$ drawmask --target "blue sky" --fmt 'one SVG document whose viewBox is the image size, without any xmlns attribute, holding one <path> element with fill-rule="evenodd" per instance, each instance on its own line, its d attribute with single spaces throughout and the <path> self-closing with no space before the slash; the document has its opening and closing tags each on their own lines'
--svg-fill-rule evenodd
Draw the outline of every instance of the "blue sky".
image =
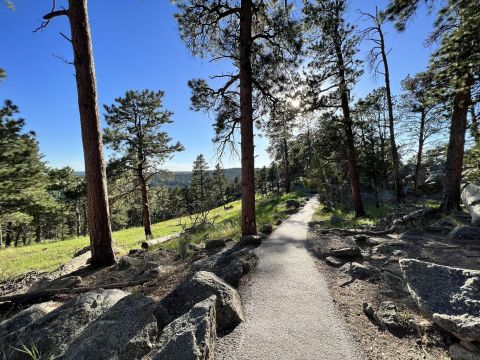
<svg viewBox="0 0 480 360">
<path fill-rule="evenodd" d="M 168 0 L 89 0 L 89 8 L 100 105 L 112 103 L 115 97 L 121 96 L 129 89 L 152 89 L 166 91 L 165 107 L 174 112 L 174 123 L 165 128 L 173 139 L 182 143 L 187 148 L 164 166 L 172 170 L 189 170 L 196 155 L 203 153 L 213 166 L 215 162 L 212 121 L 206 114 L 190 111 L 190 92 L 186 81 L 196 77 L 204 78 L 211 74 L 220 72 L 228 65 L 212 64 L 205 60 L 193 58 L 179 37 L 173 14 L 175 9 Z M 15 0 L 16 10 L 12 12 L 0 7 L 0 33 L 2 37 L 0 44 L 0 66 L 7 71 L 8 77 L 0 86 L 0 100 L 10 99 L 20 106 L 21 114 L 27 121 L 27 129 L 37 133 L 41 151 L 50 165 L 55 167 L 70 166 L 77 170 L 84 169 L 73 67 L 54 56 L 72 59 L 71 45 L 60 36 L 59 32 L 69 33 L 67 19 L 55 18 L 43 32 L 32 33 L 52 4 L 49 0 Z M 392 50 L 389 55 L 393 93 L 400 92 L 400 81 L 407 75 L 423 70 L 426 66 L 431 49 L 425 48 L 423 43 L 431 28 L 432 20 L 421 12 L 405 33 L 398 34 L 388 24 L 386 39 Z M 384 7 L 386 0 L 351 0 L 350 22 L 358 22 L 360 27 L 365 25 L 356 10 L 373 11 L 375 6 Z M 365 96 L 371 89 L 382 85 L 380 79 L 375 83 L 367 70 L 355 90 L 356 96 Z M 256 137 L 256 166 L 267 165 L 270 161 L 266 152 L 266 138 Z M 223 160 L 224 167 L 239 166 L 239 160 L 226 155 Z M 361 44 L 361 58 L 369 45 Z"/>
</svg>

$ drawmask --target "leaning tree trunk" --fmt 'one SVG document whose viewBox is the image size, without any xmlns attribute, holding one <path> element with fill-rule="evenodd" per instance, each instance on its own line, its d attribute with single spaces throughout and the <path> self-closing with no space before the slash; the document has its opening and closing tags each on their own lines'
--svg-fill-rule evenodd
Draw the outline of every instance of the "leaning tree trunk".
<svg viewBox="0 0 480 360">
<path fill-rule="evenodd" d="M 344 125 L 347 149 L 348 171 L 351 188 L 352 198 L 355 210 L 355 217 L 361 217 L 365 215 L 365 213 L 361 196 L 360 187 L 356 157 L 351 117 L 349 104 L 348 91 L 345 76 L 345 68 L 341 45 L 337 42 L 335 45 L 336 57 L 337 55 L 338 74 L 340 82 L 340 89 L 341 103 L 344 119 Z M 335 38 L 339 38 L 337 35 Z"/>
<path fill-rule="evenodd" d="M 72 46 L 73 46 L 79 109 L 80 116 L 85 165 L 85 175 L 87 191 L 88 215 L 89 230 L 92 256 L 91 261 L 92 266 L 106 266 L 115 263 L 115 257 L 112 246 L 112 239 L 107 189 L 102 140 L 98 109 L 96 83 L 91 39 L 86 0 L 69 0 L 68 16 L 70 21 Z"/>
<path fill-rule="evenodd" d="M 255 190 L 254 157 L 253 111 L 252 98 L 253 86 L 251 56 L 252 32 L 252 4 L 251 0 L 241 0 L 240 25 L 240 44 L 239 48 L 240 52 L 239 64 L 240 70 L 240 89 L 241 141 L 242 207 L 242 235 L 252 235 L 256 233 Z"/>
<path fill-rule="evenodd" d="M 379 26 L 378 28 L 380 39 L 380 47 L 382 59 L 384 66 L 384 73 L 386 92 L 389 121 L 390 142 L 393 166 L 394 178 L 396 200 L 400 201 L 402 194 L 402 187 L 399 166 L 400 168 L 398 152 L 396 144 L 395 135 L 394 123 L 393 104 L 390 85 L 390 79 L 389 72 L 388 61 L 385 49 L 385 45 L 384 41 L 383 32 Z"/>
<path fill-rule="evenodd" d="M 138 169 L 138 176 L 140 184 L 141 197 L 142 207 L 142 214 L 144 230 L 145 236 L 147 240 L 153 238 L 151 227 L 151 219 L 149 206 L 148 191 L 146 182 L 142 169 Z"/>
<path fill-rule="evenodd" d="M 425 122 L 426 114 L 425 110 L 422 110 L 421 114 L 419 134 L 419 140 L 418 147 L 416 164 L 415 168 L 414 185 L 413 191 L 415 195 L 418 195 L 418 188 L 422 162 L 423 148 L 425 140 Z"/>
<path fill-rule="evenodd" d="M 448 146 L 443 193 L 442 209 L 447 212 L 460 209 L 461 188 L 461 184 L 463 165 L 465 138 L 466 133 L 468 108 L 470 100 L 470 81 L 467 81 L 467 85 L 466 90 L 460 91 L 455 95 L 453 102 L 453 108 L 451 121 L 449 142 Z"/>
<path fill-rule="evenodd" d="M 283 143 L 284 153 L 284 171 L 285 191 L 286 193 L 290 193 L 291 191 L 290 169 L 289 157 L 288 148 L 288 144 L 286 139 L 284 135 Z"/>
</svg>

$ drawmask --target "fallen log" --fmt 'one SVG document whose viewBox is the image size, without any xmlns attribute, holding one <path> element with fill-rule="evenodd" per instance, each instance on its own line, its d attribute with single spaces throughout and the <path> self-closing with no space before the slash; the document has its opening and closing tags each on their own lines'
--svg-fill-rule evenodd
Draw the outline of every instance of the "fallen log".
<svg viewBox="0 0 480 360">
<path fill-rule="evenodd" d="M 54 289 L 50 289 L 34 292 L 26 293 L 4 296 L 0 297 L 0 303 L 8 302 L 18 304 L 30 304 L 47 299 L 56 295 L 65 294 L 76 294 L 83 293 L 95 290 L 104 289 L 117 289 L 134 286 L 142 285 L 150 280 L 147 279 L 143 279 L 141 280 L 118 283 L 108 284 L 92 287 L 64 288 Z"/>
<path fill-rule="evenodd" d="M 426 209 L 416 210 L 393 221 L 391 226 L 387 229 L 382 231 L 360 230 L 356 230 L 337 228 L 324 229 L 320 231 L 327 233 L 332 232 L 338 232 L 344 235 L 358 235 L 381 236 L 391 234 L 397 231 L 401 225 L 404 225 L 412 221 L 441 211 L 441 208 L 424 208 Z"/>
<path fill-rule="evenodd" d="M 142 242 L 141 247 L 144 249 L 148 249 L 153 246 L 158 245 L 165 242 L 177 237 L 181 234 L 177 233 L 175 234 L 170 235 L 155 239 L 149 240 Z"/>
</svg>

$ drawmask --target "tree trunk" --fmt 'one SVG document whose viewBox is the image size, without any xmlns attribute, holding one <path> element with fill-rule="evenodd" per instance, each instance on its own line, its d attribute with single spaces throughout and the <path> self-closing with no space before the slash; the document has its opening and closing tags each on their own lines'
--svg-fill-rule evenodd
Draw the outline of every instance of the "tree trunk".
<svg viewBox="0 0 480 360">
<path fill-rule="evenodd" d="M 35 241 L 36 243 L 40 243 L 42 239 L 42 228 L 40 219 L 37 218 L 35 222 Z"/>
<path fill-rule="evenodd" d="M 3 233 L 2 228 L 2 224 L 0 221 L 0 250 L 3 246 Z"/>
<path fill-rule="evenodd" d="M 12 230 L 13 225 L 11 221 L 7 222 L 6 233 L 5 247 L 9 247 L 11 246 L 12 236 L 13 228 Z"/>
<path fill-rule="evenodd" d="M 79 109 L 81 125 L 85 165 L 85 175 L 87 191 L 88 217 L 92 258 L 91 263 L 93 267 L 107 266 L 115 263 L 115 256 L 113 250 L 105 167 L 104 163 L 102 138 L 98 110 L 96 82 L 91 39 L 86 0 L 69 0 L 68 16 L 70 21 L 72 46 L 73 46 Z"/>
<path fill-rule="evenodd" d="M 142 208 L 142 216 L 145 236 L 147 240 L 153 238 L 151 227 L 151 221 L 149 205 L 148 192 L 147 185 L 141 169 L 139 169 L 138 174 L 140 185 L 141 194 Z"/>
<path fill-rule="evenodd" d="M 86 198 L 83 202 L 82 206 L 83 212 L 83 218 L 82 235 L 85 236 L 86 236 L 88 232 L 88 218 L 87 207 Z"/>
<path fill-rule="evenodd" d="M 478 120 L 478 117 L 475 111 L 475 107 L 473 104 L 470 109 L 471 113 L 471 132 L 474 139 L 475 145 L 478 146 L 480 145 L 480 132 Z"/>
<path fill-rule="evenodd" d="M 425 137 L 424 132 L 425 134 L 425 125 L 426 111 L 422 109 L 421 115 L 419 135 L 419 141 L 418 145 L 417 158 L 415 170 L 414 185 L 413 191 L 415 195 L 418 195 L 418 188 L 422 162 L 423 148 Z"/>
<path fill-rule="evenodd" d="M 80 237 L 80 221 L 81 223 L 80 210 L 78 205 L 78 201 L 75 206 L 75 215 L 76 237 Z"/>
<path fill-rule="evenodd" d="M 386 53 L 383 32 L 380 25 L 378 29 L 380 40 L 380 47 L 382 59 L 384 66 L 384 73 L 386 92 L 389 121 L 390 144 L 392 156 L 395 190 L 396 200 L 400 202 L 402 195 L 402 187 L 399 166 L 400 168 L 398 152 L 396 145 L 394 123 L 393 104 L 390 85 L 389 69 L 388 65 L 388 61 Z"/>
<path fill-rule="evenodd" d="M 465 137 L 466 133 L 468 108 L 470 100 L 470 90 L 471 82 L 470 78 L 467 82 L 466 90 L 458 91 L 455 96 L 453 102 L 453 108 L 451 121 L 449 142 L 448 146 L 443 194 L 442 209 L 447 212 L 460 209 L 461 184 L 463 165 Z"/>
<path fill-rule="evenodd" d="M 288 148 L 288 144 L 286 139 L 285 136 L 283 140 L 284 156 L 284 172 L 285 190 L 286 194 L 291 192 L 291 184 L 289 166 L 290 168 L 289 159 Z"/>
<path fill-rule="evenodd" d="M 240 44 L 239 49 L 240 55 L 239 59 L 240 81 L 241 144 L 242 190 L 242 235 L 251 235 L 256 234 L 255 187 L 254 158 L 253 108 L 252 101 L 253 84 L 251 59 L 252 27 L 252 4 L 251 0 L 241 0 L 240 25 Z"/>
<path fill-rule="evenodd" d="M 340 84 L 341 105 L 343 113 L 347 149 L 348 169 L 349 177 L 351 188 L 352 198 L 355 210 L 355 217 L 361 217 L 365 215 L 361 196 L 356 157 L 353 132 L 349 104 L 349 99 L 348 90 L 345 77 L 345 66 L 341 46 L 337 40 L 340 37 L 336 33 L 335 40 L 335 49 L 336 53 Z"/>
</svg>

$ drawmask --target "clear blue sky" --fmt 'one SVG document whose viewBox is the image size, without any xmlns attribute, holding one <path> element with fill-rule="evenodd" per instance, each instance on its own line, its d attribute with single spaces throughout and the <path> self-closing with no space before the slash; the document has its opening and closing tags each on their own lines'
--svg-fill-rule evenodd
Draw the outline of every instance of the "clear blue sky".
<svg viewBox="0 0 480 360">
<path fill-rule="evenodd" d="M 89 0 L 89 8 L 100 105 L 112 103 L 114 98 L 122 95 L 129 89 L 160 89 L 166 92 L 165 107 L 174 112 L 174 123 L 165 128 L 173 139 L 183 144 L 187 148 L 164 166 L 172 170 L 189 170 L 196 155 L 202 152 L 213 165 L 215 159 L 214 154 L 212 121 L 204 113 L 197 113 L 190 110 L 190 92 L 186 81 L 196 77 L 204 77 L 222 71 L 222 65 L 209 63 L 191 56 L 179 37 L 173 14 L 175 9 L 168 0 Z M 0 7 L 0 31 L 2 38 L 0 45 L 0 66 L 7 71 L 8 77 L 0 86 L 0 100 L 10 99 L 20 106 L 21 114 L 27 121 L 27 128 L 37 133 L 41 150 L 49 164 L 56 167 L 70 166 L 77 170 L 84 170 L 73 67 L 62 62 L 55 55 L 71 60 L 72 54 L 70 44 L 59 35 L 60 31 L 69 34 L 67 19 L 55 18 L 44 31 L 36 33 L 31 32 L 40 22 L 42 15 L 50 10 L 51 0 L 15 0 L 16 10 L 12 12 Z M 389 55 L 393 89 L 395 93 L 399 92 L 401 78 L 425 69 L 430 51 L 424 47 L 423 42 L 431 28 L 432 20 L 421 13 L 405 33 L 398 34 L 388 24 L 386 39 L 392 50 Z M 386 4 L 386 0 L 351 0 L 350 21 L 365 25 L 355 10 L 372 11 L 376 4 L 381 8 Z M 359 96 L 363 96 L 376 86 L 382 86 L 381 81 L 374 83 L 367 71 L 354 92 Z M 266 139 L 257 137 L 256 144 L 257 166 L 267 165 L 270 161 L 266 152 Z M 227 156 L 222 160 L 225 167 L 239 166 L 239 160 Z M 362 44 L 362 53 L 366 50 L 368 44 Z"/>
</svg>

